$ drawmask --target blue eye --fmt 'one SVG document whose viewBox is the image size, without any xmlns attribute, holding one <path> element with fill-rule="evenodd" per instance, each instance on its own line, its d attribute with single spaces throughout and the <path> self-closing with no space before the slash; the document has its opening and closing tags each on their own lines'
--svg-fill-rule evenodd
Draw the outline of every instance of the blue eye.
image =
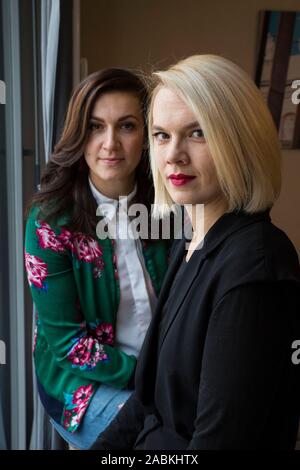
<svg viewBox="0 0 300 470">
<path fill-rule="evenodd" d="M 163 132 L 157 132 L 151 135 L 153 136 L 155 140 L 162 141 L 167 140 L 169 136 L 167 136 L 169 135 Z"/>
<path fill-rule="evenodd" d="M 202 130 L 203 129 L 197 129 L 192 132 L 192 136 L 198 138 L 204 138 L 204 134 Z"/>
</svg>

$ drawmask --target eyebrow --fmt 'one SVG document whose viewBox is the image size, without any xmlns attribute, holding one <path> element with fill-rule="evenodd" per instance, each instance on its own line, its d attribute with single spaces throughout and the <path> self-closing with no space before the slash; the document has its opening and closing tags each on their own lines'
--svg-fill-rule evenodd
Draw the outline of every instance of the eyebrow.
<svg viewBox="0 0 300 470">
<path fill-rule="evenodd" d="M 137 117 L 131 114 L 127 114 L 129 115 L 125 115 L 119 118 L 118 121 L 123 121 L 128 119 L 131 118 L 135 119 L 137 122 L 139 119 Z M 91 116 L 91 120 L 97 121 L 99 122 L 103 122 L 104 120 L 95 116 Z"/>
<path fill-rule="evenodd" d="M 183 130 L 188 130 L 192 128 L 201 128 L 199 122 L 197 121 L 195 121 L 190 123 L 185 126 L 184 126 Z M 164 131 L 165 129 L 161 126 L 154 124 L 153 124 L 152 128 L 153 130 L 157 130 Z"/>
</svg>

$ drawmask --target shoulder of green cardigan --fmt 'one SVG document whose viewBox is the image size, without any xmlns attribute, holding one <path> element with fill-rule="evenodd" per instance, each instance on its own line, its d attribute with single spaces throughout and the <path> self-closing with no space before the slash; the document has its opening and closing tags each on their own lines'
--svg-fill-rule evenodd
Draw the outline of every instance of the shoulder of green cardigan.
<svg viewBox="0 0 300 470">
<path fill-rule="evenodd" d="M 51 228 L 59 230 L 62 227 L 68 225 L 68 223 L 70 219 L 70 215 L 67 213 L 61 215 L 55 219 L 48 221 L 48 222 L 51 227 Z M 28 217 L 28 219 L 31 219 L 43 221 L 45 220 L 45 215 L 42 211 L 40 207 L 35 205 L 30 210 Z"/>
</svg>

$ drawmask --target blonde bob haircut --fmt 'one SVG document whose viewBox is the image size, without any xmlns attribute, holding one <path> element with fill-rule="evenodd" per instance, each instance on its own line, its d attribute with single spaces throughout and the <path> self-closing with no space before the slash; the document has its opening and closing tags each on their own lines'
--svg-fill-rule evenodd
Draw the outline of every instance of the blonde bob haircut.
<svg viewBox="0 0 300 470">
<path fill-rule="evenodd" d="M 224 58 L 214 55 L 195 55 L 182 60 L 165 71 L 158 71 L 153 74 L 153 88 L 149 111 L 149 129 L 151 165 L 155 187 L 154 216 L 162 217 L 170 213 L 174 205 L 157 167 L 153 147 L 152 127 L 153 119 L 153 104 L 158 90 L 163 87 L 167 87 L 175 93 L 190 107 L 202 129 L 214 162 L 219 183 L 227 201 L 229 212 L 237 210 L 253 213 L 271 208 L 279 194 L 281 185 L 281 156 L 278 135 L 271 115 L 258 89 L 248 75 L 235 64 Z"/>
</svg>

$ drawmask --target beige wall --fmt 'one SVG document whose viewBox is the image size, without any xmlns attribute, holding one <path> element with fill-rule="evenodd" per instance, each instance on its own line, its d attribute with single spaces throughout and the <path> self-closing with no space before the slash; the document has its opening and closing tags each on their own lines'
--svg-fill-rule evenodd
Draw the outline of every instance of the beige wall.
<svg viewBox="0 0 300 470">
<path fill-rule="evenodd" d="M 153 68 L 162 68 L 187 55 L 198 53 L 214 53 L 222 55 L 238 63 L 253 77 L 255 72 L 259 31 L 259 11 L 267 9 L 288 10 L 300 10 L 300 0 L 249 0 L 244 2 L 237 0 L 81 0 L 81 56 L 88 59 L 88 73 L 104 67 L 114 66 L 140 68 L 147 71 Z M 286 231 L 300 253 L 300 150 L 283 152 L 283 170 L 284 178 L 281 196 L 272 212 L 273 221 Z"/>
</svg>

